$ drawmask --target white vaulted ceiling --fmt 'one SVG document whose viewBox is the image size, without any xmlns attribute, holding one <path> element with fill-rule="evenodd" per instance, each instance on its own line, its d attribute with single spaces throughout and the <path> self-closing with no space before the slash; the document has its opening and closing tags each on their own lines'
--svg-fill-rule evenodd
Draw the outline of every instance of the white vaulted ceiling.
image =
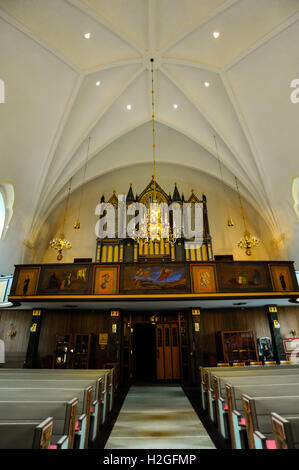
<svg viewBox="0 0 299 470">
<path fill-rule="evenodd" d="M 276 237 L 282 234 L 281 224 L 289 217 L 293 217 L 291 191 L 292 178 L 298 173 L 298 123 L 299 107 L 290 102 L 290 82 L 298 76 L 299 0 L 0 0 L 0 77 L 6 84 L 6 104 L 0 105 L 1 129 L 0 154 L 4 180 L 14 181 L 23 216 L 24 237 L 34 238 L 58 196 L 69 180 L 83 168 L 86 156 L 87 139 L 91 137 L 89 159 L 100 158 L 102 150 L 115 140 L 151 120 L 151 89 L 150 58 L 155 58 L 156 120 L 193 140 L 210 155 L 211 163 L 216 157 L 214 134 L 217 138 L 220 155 L 228 174 L 236 175 L 242 184 L 243 192 L 256 206 Z M 187 157 L 174 155 L 175 162 L 192 167 Z M 123 167 L 127 163 L 118 155 L 113 167 Z M 213 31 L 221 32 L 218 40 L 213 37 Z M 90 39 L 83 38 L 86 32 L 92 33 Z M 131 112 L 126 109 L 128 102 L 133 106 Z M 102 173 L 98 165 L 95 177 Z M 173 103 L 178 103 L 178 109 L 174 110 Z M 226 183 L 234 185 L 232 179 Z"/>
</svg>

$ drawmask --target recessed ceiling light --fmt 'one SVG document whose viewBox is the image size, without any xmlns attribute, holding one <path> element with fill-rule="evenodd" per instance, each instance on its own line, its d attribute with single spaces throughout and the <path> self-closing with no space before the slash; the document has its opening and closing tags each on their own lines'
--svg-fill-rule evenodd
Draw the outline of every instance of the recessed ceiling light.
<svg viewBox="0 0 299 470">
<path fill-rule="evenodd" d="M 220 34 L 220 32 L 216 31 L 213 32 L 213 36 L 215 39 L 219 38 Z"/>
<path fill-rule="evenodd" d="M 204 87 L 209 87 L 210 85 L 211 84 L 207 81 L 205 81 L 204 85 L 206 86 Z"/>
<path fill-rule="evenodd" d="M 92 33 L 88 32 L 84 34 L 84 38 L 89 39 L 91 36 L 91 34 Z"/>
<path fill-rule="evenodd" d="M 176 109 L 178 108 L 178 104 L 173 104 L 173 108 Z"/>
<path fill-rule="evenodd" d="M 97 81 L 96 84 L 96 86 L 100 86 L 101 82 L 99 81 Z"/>
<path fill-rule="evenodd" d="M 132 105 L 131 104 L 127 104 L 127 107 L 126 105 L 127 110 L 131 110 L 132 109 Z"/>
</svg>

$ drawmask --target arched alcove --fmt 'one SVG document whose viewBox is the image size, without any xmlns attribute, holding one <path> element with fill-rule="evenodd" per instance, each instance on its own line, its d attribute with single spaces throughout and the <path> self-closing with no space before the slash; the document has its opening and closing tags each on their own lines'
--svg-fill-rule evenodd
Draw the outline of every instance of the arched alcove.
<svg viewBox="0 0 299 470">
<path fill-rule="evenodd" d="M 298 222 L 299 220 L 299 176 L 298 176 L 293 179 L 292 188 L 292 195 L 294 202 L 294 210 L 297 216 Z"/>
<path fill-rule="evenodd" d="M 5 237 L 7 231 L 12 218 L 13 213 L 13 209 L 15 198 L 15 191 L 12 182 L 0 181 L 0 239 Z"/>
</svg>

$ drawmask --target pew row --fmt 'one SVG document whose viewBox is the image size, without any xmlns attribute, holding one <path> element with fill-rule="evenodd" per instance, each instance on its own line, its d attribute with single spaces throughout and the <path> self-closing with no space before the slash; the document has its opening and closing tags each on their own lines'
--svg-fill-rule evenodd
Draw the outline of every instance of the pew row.
<svg viewBox="0 0 299 470">
<path fill-rule="evenodd" d="M 25 379 L 4 379 L 0 377 L 0 394 L 2 389 L 8 388 L 21 389 L 27 388 L 38 389 L 46 389 L 50 390 L 55 389 L 71 389 L 75 393 L 78 389 L 78 394 L 86 388 L 89 392 L 86 391 L 82 413 L 86 415 L 86 439 L 87 439 L 89 429 L 89 440 L 93 442 L 100 431 L 101 417 L 101 400 L 103 400 L 102 388 L 103 378 L 81 380 L 63 379 L 49 380 L 33 379 L 29 378 Z M 80 429 L 77 434 L 83 437 L 82 420 L 78 422 Z M 82 448 L 82 439 L 80 439 L 79 448 Z M 85 441 L 84 448 L 86 445 L 86 440 Z"/>
<path fill-rule="evenodd" d="M 273 397 L 253 397 L 243 393 L 242 398 L 245 417 L 249 448 L 252 449 L 268 449 L 272 447 L 275 442 L 275 437 L 273 433 L 271 415 L 274 412 L 286 419 L 289 417 L 299 417 L 299 396 L 286 396 L 288 395 Z"/>
<path fill-rule="evenodd" d="M 247 447 L 245 416 L 244 417 L 242 395 L 245 393 L 253 397 L 270 397 L 299 395 L 299 383 L 291 384 L 284 383 L 282 382 L 278 383 L 272 382 L 274 383 L 249 385 L 236 385 L 226 384 L 227 400 L 227 411 L 232 447 L 236 449 L 241 449 Z M 221 416 L 221 410 L 222 400 L 220 397 L 219 402 L 219 411 Z"/>
<path fill-rule="evenodd" d="M 0 449 L 49 449 L 52 437 L 53 425 L 54 419 L 50 417 L 41 422 L 28 421 L 0 422 Z M 65 440 L 65 437 L 61 438 Z"/>
<path fill-rule="evenodd" d="M 276 442 L 277 449 L 299 449 L 299 417 L 290 416 L 289 415 L 287 419 L 283 417 L 276 413 L 271 413 L 272 427 Z"/>
<path fill-rule="evenodd" d="M 36 422 L 44 421 L 45 416 L 50 416 L 53 420 L 53 427 L 51 445 L 59 449 L 72 449 L 74 444 L 76 417 L 77 409 L 79 400 L 77 398 L 67 401 L 22 401 L 0 400 L 0 424 L 5 423 Z"/>
<path fill-rule="evenodd" d="M 60 388 L 56 389 L 38 388 L 0 388 L 0 401 L 8 400 L 11 401 L 40 401 L 38 402 L 47 401 L 61 401 L 63 400 L 68 401 L 74 397 L 78 398 L 78 403 L 76 417 L 76 421 L 74 441 L 74 448 L 83 449 L 88 447 L 91 403 L 93 390 L 91 386 L 84 389 L 64 389 Z"/>
<path fill-rule="evenodd" d="M 103 377 L 102 390 L 102 399 L 100 400 L 101 406 L 101 413 L 102 424 L 104 423 L 113 406 L 114 393 L 113 386 L 113 369 L 96 369 L 92 370 L 80 369 L 65 369 L 61 370 L 55 369 L 2 369 L 0 372 L 0 382 L 3 378 L 7 379 L 16 377 L 18 379 L 24 379 L 28 378 L 45 380 L 50 379 L 60 380 L 62 377 L 64 381 L 69 379 L 78 380 L 85 380 L 94 378 L 95 381 L 99 377 Z"/>
</svg>

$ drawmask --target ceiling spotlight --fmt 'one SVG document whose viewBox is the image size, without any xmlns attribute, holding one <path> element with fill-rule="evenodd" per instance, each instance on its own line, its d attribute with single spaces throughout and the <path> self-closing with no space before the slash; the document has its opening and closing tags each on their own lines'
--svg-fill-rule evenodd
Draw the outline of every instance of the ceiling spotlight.
<svg viewBox="0 0 299 470">
<path fill-rule="evenodd" d="M 176 109 L 178 108 L 178 104 L 173 104 L 173 108 Z"/>
<path fill-rule="evenodd" d="M 100 86 L 100 83 L 102 82 L 98 81 L 96 82 L 96 86 Z"/>
<path fill-rule="evenodd" d="M 213 33 L 213 37 L 216 39 L 219 38 L 220 34 L 218 31 L 214 31 Z"/>
<path fill-rule="evenodd" d="M 89 39 L 91 37 L 91 33 L 89 32 L 84 34 L 84 38 Z"/>
<path fill-rule="evenodd" d="M 205 81 L 204 85 L 206 86 L 204 87 L 209 87 L 210 85 L 211 84 L 207 81 Z"/>
<path fill-rule="evenodd" d="M 132 105 L 131 104 L 127 104 L 127 107 L 126 105 L 127 110 L 131 110 L 132 109 Z"/>
</svg>

